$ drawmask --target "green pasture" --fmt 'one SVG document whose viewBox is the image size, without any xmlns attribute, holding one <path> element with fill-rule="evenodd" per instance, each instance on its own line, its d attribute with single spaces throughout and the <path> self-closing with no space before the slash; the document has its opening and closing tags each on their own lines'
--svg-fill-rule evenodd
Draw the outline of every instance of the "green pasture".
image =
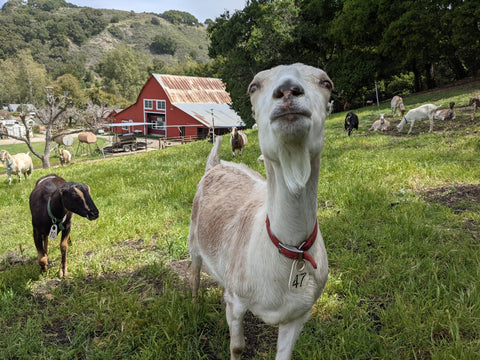
<svg viewBox="0 0 480 360">
<path fill-rule="evenodd" d="M 191 206 L 197 184 L 203 173 L 211 142 L 201 141 L 162 150 L 117 157 L 97 158 L 51 169 L 36 169 L 29 181 L 9 185 L 5 176 L 0 177 L 0 359 L 229 359 L 229 338 L 220 289 L 204 278 L 199 304 L 192 304 L 188 283 L 188 231 Z M 349 137 L 343 130 L 344 113 L 332 114 L 327 120 L 318 196 L 318 219 L 329 257 L 330 272 L 326 290 L 315 306 L 294 351 L 294 359 L 480 359 L 480 198 L 480 116 L 472 121 L 468 99 L 476 89 L 466 88 L 404 98 L 407 110 L 428 101 L 446 108 L 451 100 L 457 103 L 457 120 L 435 121 L 433 133 L 428 134 L 428 123 L 415 124 L 411 135 L 399 134 L 395 128 L 401 118 L 392 119 L 389 104 L 359 109 L 360 129 Z M 93 222 L 74 216 L 68 257 L 69 277 L 58 280 L 60 255 L 58 239 L 50 243 L 51 266 L 45 273 L 40 272 L 33 240 L 28 198 L 37 178 L 53 172 L 69 181 L 86 182 L 90 187 L 101 216 Z M 247 343 L 246 359 L 275 359 L 276 329 L 248 315 L 245 322 Z M 247 130 L 248 144 L 241 158 L 232 161 L 243 162 L 264 175 L 263 165 L 256 160 L 260 154 L 256 130 Z M 386 133 L 374 133 L 368 129 L 383 111 L 392 125 Z M 221 151 L 222 160 L 233 160 L 226 136 Z M 460 192 L 467 185 L 477 186 L 477 197 Z M 457 194 L 458 201 L 452 204 L 441 200 Z"/>
</svg>

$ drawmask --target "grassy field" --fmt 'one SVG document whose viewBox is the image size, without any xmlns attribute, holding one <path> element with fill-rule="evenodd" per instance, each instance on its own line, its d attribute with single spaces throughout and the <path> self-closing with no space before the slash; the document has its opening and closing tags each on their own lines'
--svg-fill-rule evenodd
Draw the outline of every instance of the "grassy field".
<svg viewBox="0 0 480 360">
<path fill-rule="evenodd" d="M 158 151 L 86 162 L 79 161 L 68 167 L 45 170 L 37 169 L 30 180 L 8 186 L 6 176 L 0 178 L 0 359 L 229 359 L 227 326 L 219 288 L 206 278 L 203 284 L 199 304 L 194 306 L 185 278 L 188 271 L 187 239 L 191 205 L 211 144 L 207 142 L 195 142 Z M 327 121 L 318 197 L 319 202 L 318 219 L 329 257 L 330 275 L 325 292 L 318 301 L 295 348 L 294 359 L 475 359 L 480 357 L 480 183 L 480 117 L 471 120 L 471 107 L 465 107 L 476 88 L 466 86 L 404 99 L 407 110 L 428 101 L 446 107 L 452 99 L 457 105 L 457 120 L 435 121 L 433 133 L 428 134 L 428 123 L 415 124 L 411 135 L 399 134 L 394 127 L 401 118 L 392 119 L 388 104 L 358 110 L 360 129 L 348 138 L 343 131 L 344 113 L 332 114 Z M 37 178 L 54 172 L 68 180 L 87 183 L 100 213 L 100 218 L 92 222 L 78 216 L 74 217 L 68 257 L 69 277 L 58 280 L 60 257 L 58 239 L 50 244 L 51 267 L 44 274 L 38 269 L 27 200 Z M 276 328 L 264 324 L 250 315 L 245 320 L 247 343 L 246 359 L 275 359 Z M 249 142 L 240 160 L 264 175 L 263 165 L 255 161 L 260 154 L 255 130 L 248 130 Z M 383 134 L 370 132 L 369 128 L 382 111 L 392 123 L 392 129 Z M 221 158 L 231 160 L 228 141 L 224 141 Z"/>
</svg>

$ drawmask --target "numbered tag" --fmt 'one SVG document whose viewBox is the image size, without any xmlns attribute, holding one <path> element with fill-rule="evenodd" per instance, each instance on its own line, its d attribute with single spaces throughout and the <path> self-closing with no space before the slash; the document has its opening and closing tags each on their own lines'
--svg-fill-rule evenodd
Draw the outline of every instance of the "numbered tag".
<svg viewBox="0 0 480 360">
<path fill-rule="evenodd" d="M 302 292 L 306 287 L 308 283 L 309 277 L 310 276 L 307 270 L 307 267 L 304 260 L 294 260 L 292 266 L 289 281 L 289 288 L 291 292 L 297 293 Z"/>
<path fill-rule="evenodd" d="M 54 240 L 57 236 L 58 232 L 58 228 L 56 224 L 53 224 L 51 227 L 50 232 L 48 236 L 51 240 Z"/>
</svg>

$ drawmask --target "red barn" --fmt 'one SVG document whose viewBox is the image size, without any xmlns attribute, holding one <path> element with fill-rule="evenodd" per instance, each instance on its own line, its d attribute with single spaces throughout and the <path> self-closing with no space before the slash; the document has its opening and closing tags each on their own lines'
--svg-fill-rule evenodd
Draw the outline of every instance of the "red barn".
<svg viewBox="0 0 480 360">
<path fill-rule="evenodd" d="M 143 87 L 137 99 L 136 103 L 113 115 L 113 123 L 126 125 L 110 128 L 117 133 L 131 133 L 156 135 L 162 137 L 175 138 L 179 137 L 192 138 L 206 138 L 211 130 L 220 135 L 228 132 L 231 127 L 241 127 L 246 126 L 242 120 L 230 106 L 231 99 L 221 79 L 183 76 L 153 74 Z"/>
</svg>

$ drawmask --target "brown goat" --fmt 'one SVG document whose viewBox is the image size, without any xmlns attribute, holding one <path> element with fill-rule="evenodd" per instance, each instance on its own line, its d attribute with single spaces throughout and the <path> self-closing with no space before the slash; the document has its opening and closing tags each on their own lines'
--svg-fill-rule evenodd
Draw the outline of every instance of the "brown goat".
<svg viewBox="0 0 480 360">
<path fill-rule="evenodd" d="M 67 275 L 67 263 L 66 258 L 72 217 L 74 212 L 75 213 L 90 220 L 98 219 L 99 213 L 90 195 L 90 189 L 86 184 L 73 182 L 67 182 L 62 178 L 54 174 L 50 174 L 39 179 L 36 184 L 30 196 L 30 208 L 32 216 L 33 234 L 35 244 L 38 254 L 38 261 L 42 270 L 46 270 L 48 266 L 48 257 L 47 252 L 49 239 L 54 240 L 57 236 L 59 229 L 62 233 L 60 245 L 61 255 L 61 267 L 59 276 L 63 277 Z"/>
<path fill-rule="evenodd" d="M 237 151 L 240 156 L 244 147 L 247 143 L 247 137 L 243 132 L 239 130 L 235 127 L 233 127 L 232 130 L 231 135 L 230 142 L 232 149 L 233 157 L 235 157 L 237 153 Z"/>
<path fill-rule="evenodd" d="M 472 119 L 476 118 L 475 117 L 475 113 L 476 115 L 477 108 L 480 108 L 480 94 L 473 97 L 469 100 L 469 106 L 472 106 L 473 104 L 473 108 Z"/>
</svg>

